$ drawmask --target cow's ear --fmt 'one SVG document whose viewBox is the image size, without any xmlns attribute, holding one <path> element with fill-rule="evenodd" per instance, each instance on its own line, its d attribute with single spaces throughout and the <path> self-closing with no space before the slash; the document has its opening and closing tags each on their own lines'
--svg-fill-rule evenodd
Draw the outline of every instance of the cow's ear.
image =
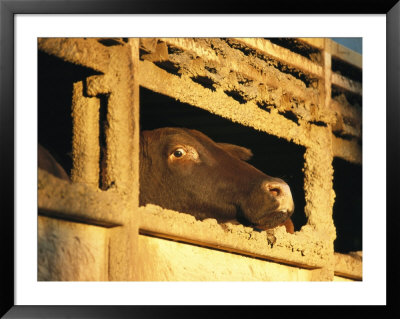
<svg viewBox="0 0 400 319">
<path fill-rule="evenodd" d="M 219 147 L 220 147 L 231 155 L 242 160 L 246 161 L 250 159 L 253 155 L 252 151 L 250 149 L 232 144 L 226 143 L 217 143 Z"/>
</svg>

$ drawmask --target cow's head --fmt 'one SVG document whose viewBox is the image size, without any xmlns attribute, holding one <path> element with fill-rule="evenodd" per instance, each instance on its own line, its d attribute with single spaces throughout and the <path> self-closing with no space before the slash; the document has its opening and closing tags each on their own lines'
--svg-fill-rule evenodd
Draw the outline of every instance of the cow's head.
<svg viewBox="0 0 400 319">
<path fill-rule="evenodd" d="M 243 147 L 225 143 L 216 143 L 199 131 L 179 128 L 164 128 L 151 131 L 143 131 L 141 137 L 140 172 L 140 201 L 141 205 L 148 203 L 156 204 L 166 208 L 192 214 L 200 218 L 212 217 L 222 221 L 236 219 L 245 224 L 261 228 L 272 228 L 286 221 L 294 211 L 294 206 L 289 186 L 281 179 L 268 176 L 245 161 L 252 157 L 252 152 L 248 149 Z"/>
</svg>

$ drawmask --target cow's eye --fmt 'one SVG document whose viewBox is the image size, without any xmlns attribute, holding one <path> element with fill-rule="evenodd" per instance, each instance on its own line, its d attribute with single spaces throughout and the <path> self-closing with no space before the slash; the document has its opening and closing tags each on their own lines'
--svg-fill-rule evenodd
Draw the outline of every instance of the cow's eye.
<svg viewBox="0 0 400 319">
<path fill-rule="evenodd" d="M 177 158 L 179 158 L 185 155 L 186 153 L 186 151 L 184 149 L 180 148 L 176 149 L 173 153 L 173 156 Z"/>
</svg>

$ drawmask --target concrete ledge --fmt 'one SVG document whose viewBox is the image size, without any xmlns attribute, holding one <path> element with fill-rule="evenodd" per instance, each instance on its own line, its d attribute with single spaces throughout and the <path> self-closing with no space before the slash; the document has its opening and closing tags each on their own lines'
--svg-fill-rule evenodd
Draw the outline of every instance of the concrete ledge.
<svg viewBox="0 0 400 319">
<path fill-rule="evenodd" d="M 351 252 L 353 253 L 346 254 L 336 253 L 334 254 L 335 262 L 335 275 L 347 278 L 358 280 L 362 280 L 362 252 Z"/>
<path fill-rule="evenodd" d="M 361 148 L 358 144 L 357 141 L 349 141 L 332 135 L 332 146 L 333 156 L 335 157 L 339 157 L 348 161 L 352 163 L 358 164 L 362 164 L 362 153 Z"/>
<path fill-rule="evenodd" d="M 150 204 L 139 208 L 140 221 L 139 226 L 139 232 L 144 235 L 175 240 L 229 252 L 232 252 L 291 265 L 300 266 L 304 268 L 318 268 L 326 266 L 330 261 L 330 252 L 329 247 L 321 236 L 309 226 L 304 226 L 301 231 L 294 234 L 288 234 L 283 226 L 271 230 L 259 232 L 250 227 L 245 227 L 241 225 L 234 225 L 230 223 L 220 224 L 214 219 L 196 220 L 193 216 L 165 209 L 155 205 Z"/>
<path fill-rule="evenodd" d="M 57 178 L 43 170 L 39 168 L 38 173 L 38 205 L 39 215 L 80 222 L 92 225 L 107 227 L 113 227 L 123 225 L 126 219 L 125 215 L 128 215 L 129 207 L 129 202 L 121 200 L 121 195 L 109 192 L 103 192 L 82 183 L 71 183 Z"/>
</svg>

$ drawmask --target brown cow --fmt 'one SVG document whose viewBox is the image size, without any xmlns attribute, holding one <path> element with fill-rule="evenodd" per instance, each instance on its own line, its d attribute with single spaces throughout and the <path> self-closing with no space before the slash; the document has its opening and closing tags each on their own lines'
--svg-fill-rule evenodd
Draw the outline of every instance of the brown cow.
<svg viewBox="0 0 400 319">
<path fill-rule="evenodd" d="M 163 128 L 154 130 L 142 132 L 140 142 L 140 205 L 152 203 L 165 208 L 188 213 L 193 215 L 199 219 L 214 218 L 221 222 L 235 220 L 258 229 L 266 229 L 273 228 L 279 225 L 285 225 L 288 232 L 293 233 L 294 229 L 290 217 L 294 210 L 294 204 L 289 186 L 281 179 L 268 176 L 246 162 L 252 156 L 252 152 L 246 148 L 230 144 L 215 142 L 199 131 L 181 128 Z"/>
<path fill-rule="evenodd" d="M 191 214 L 200 219 L 209 218 L 216 218 L 220 223 L 235 220 L 241 223 L 260 229 L 269 229 L 283 224 L 288 232 L 293 233 L 294 229 L 290 217 L 294 210 L 294 206 L 289 186 L 283 180 L 268 176 L 246 162 L 253 155 L 249 149 L 243 147 L 225 143 L 216 143 L 199 131 L 180 128 L 163 128 L 154 130 L 142 132 L 140 142 L 140 205 L 151 203 L 169 209 Z M 38 166 L 63 179 L 69 180 L 68 176 L 47 150 L 39 145 L 38 152 Z"/>
</svg>

